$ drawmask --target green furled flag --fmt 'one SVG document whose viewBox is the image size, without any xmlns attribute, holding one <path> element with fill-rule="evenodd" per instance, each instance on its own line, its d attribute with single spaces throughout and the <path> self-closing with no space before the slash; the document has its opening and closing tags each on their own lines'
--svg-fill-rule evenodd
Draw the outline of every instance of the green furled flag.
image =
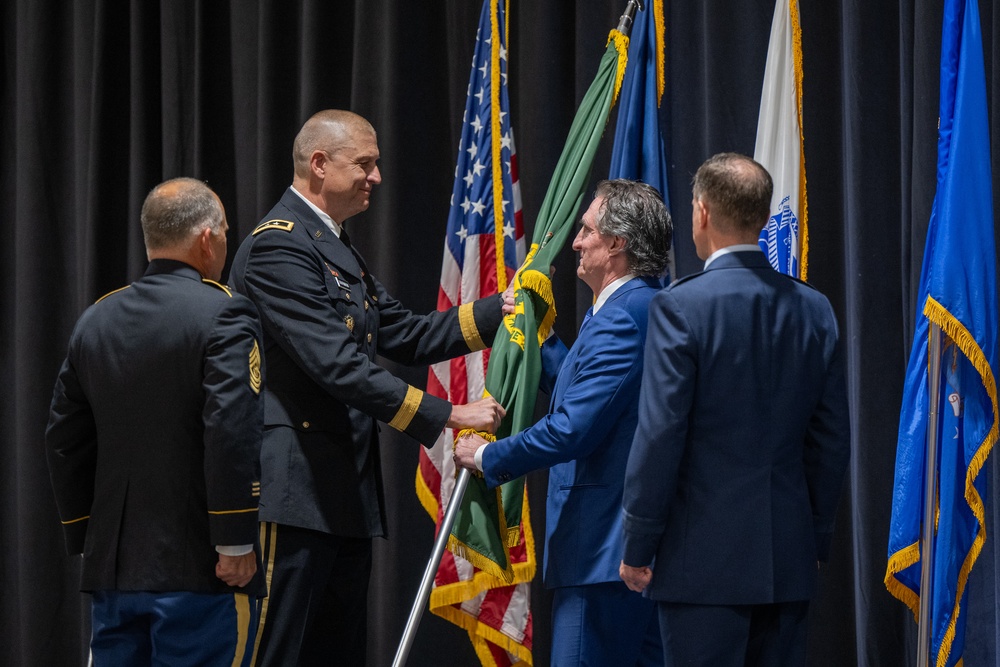
<svg viewBox="0 0 1000 667">
<path fill-rule="evenodd" d="M 496 435 L 498 439 L 519 432 L 530 425 L 533 417 L 541 364 L 539 347 L 551 330 L 556 314 L 549 273 L 551 262 L 562 248 L 572 229 L 588 183 L 595 154 L 620 88 L 627 59 L 628 37 L 618 30 L 612 30 L 595 79 L 581 102 L 539 213 L 527 259 L 514 278 L 516 313 L 507 316 L 494 342 L 486 378 L 486 391 L 506 408 L 507 414 Z M 514 578 L 508 549 L 518 543 L 524 487 L 523 477 L 488 491 L 481 477 L 474 477 L 470 482 L 449 539 L 448 548 L 480 569 L 509 582 Z"/>
</svg>

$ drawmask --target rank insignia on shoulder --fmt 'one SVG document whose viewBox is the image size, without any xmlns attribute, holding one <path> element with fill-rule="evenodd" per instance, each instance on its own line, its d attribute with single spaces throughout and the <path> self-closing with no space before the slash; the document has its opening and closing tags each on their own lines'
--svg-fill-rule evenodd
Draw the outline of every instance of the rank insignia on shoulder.
<svg viewBox="0 0 1000 667">
<path fill-rule="evenodd" d="M 345 317 L 345 323 L 349 331 L 349 332 L 353 332 L 354 326 L 355 324 L 353 316 L 349 315 Z"/>
<path fill-rule="evenodd" d="M 272 219 L 259 224 L 252 233 L 252 237 L 262 232 L 273 229 L 279 229 L 286 232 L 292 231 L 295 222 L 277 219 Z"/>
<path fill-rule="evenodd" d="M 261 386 L 261 357 L 258 344 L 255 339 L 253 346 L 249 355 L 249 378 L 250 386 L 255 394 L 259 394 Z"/>
</svg>

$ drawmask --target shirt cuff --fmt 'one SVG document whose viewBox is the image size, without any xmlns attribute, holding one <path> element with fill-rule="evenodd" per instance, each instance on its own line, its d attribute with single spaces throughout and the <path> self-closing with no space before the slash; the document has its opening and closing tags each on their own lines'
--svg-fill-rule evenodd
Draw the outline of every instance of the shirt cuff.
<svg viewBox="0 0 1000 667">
<path fill-rule="evenodd" d="M 483 461 L 482 463 L 484 449 L 488 446 L 484 444 L 477 448 L 474 456 L 475 462 L 476 467 L 479 472 L 483 472 Z"/>
<path fill-rule="evenodd" d="M 219 554 L 233 557 L 245 555 L 253 551 L 253 544 L 248 544 L 244 545 L 217 545 L 215 548 Z"/>
</svg>

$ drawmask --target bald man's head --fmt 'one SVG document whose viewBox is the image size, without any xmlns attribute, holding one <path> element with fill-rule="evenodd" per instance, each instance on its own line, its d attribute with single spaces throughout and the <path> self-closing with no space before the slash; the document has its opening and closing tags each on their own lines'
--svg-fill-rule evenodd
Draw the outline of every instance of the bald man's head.
<svg viewBox="0 0 1000 667">
<path fill-rule="evenodd" d="M 141 211 L 141 224 L 147 250 L 159 250 L 186 244 L 203 229 L 208 228 L 214 233 L 222 233 L 224 217 L 223 207 L 218 197 L 205 183 L 196 179 L 183 177 L 169 180 L 155 187 L 146 198 Z"/>
<path fill-rule="evenodd" d="M 335 155 L 344 148 L 353 145 L 357 137 L 375 137 L 375 131 L 371 124 L 361 116 L 350 111 L 330 109 L 318 112 L 308 119 L 296 137 L 293 146 L 293 161 L 296 178 L 308 178 L 311 157 L 315 151 L 323 151 L 331 155 Z"/>
</svg>

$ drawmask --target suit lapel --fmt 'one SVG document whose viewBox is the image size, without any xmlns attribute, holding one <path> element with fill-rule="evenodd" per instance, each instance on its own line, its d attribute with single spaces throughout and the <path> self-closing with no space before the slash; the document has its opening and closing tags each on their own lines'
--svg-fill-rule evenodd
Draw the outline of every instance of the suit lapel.
<svg viewBox="0 0 1000 667">
<path fill-rule="evenodd" d="M 581 347 L 580 340 L 586 336 L 585 328 L 581 328 L 581 332 L 576 341 L 568 352 L 553 390 L 552 398 L 550 402 L 550 413 L 558 405 L 565 390 L 570 385 L 570 380 L 575 373 Z M 645 277 L 635 277 L 617 289 L 602 306 L 600 310 L 591 317 L 597 317 L 615 302 L 633 290 L 648 286 L 659 289 L 659 285 L 653 278 Z"/>
</svg>

